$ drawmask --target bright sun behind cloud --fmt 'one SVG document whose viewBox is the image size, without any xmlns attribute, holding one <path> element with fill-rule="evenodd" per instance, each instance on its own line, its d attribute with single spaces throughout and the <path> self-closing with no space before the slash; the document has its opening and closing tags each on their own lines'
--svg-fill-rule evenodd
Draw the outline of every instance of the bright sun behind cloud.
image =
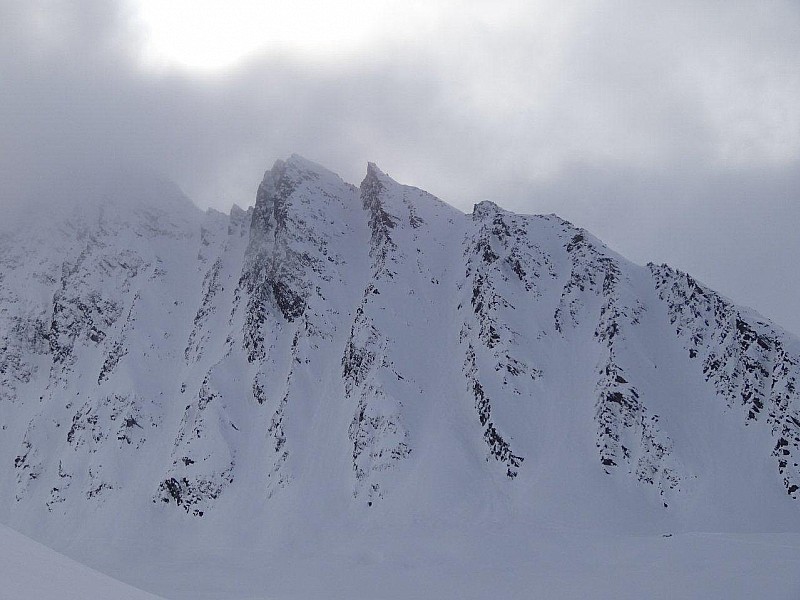
<svg viewBox="0 0 800 600">
<path fill-rule="evenodd" d="M 151 67 L 179 67 L 192 70 L 213 71 L 225 69 L 261 51 L 280 50 L 303 54 L 320 55 L 331 53 L 347 53 L 388 35 L 396 37 L 403 34 L 396 27 L 393 32 L 389 25 L 402 22 L 402 29 L 422 26 L 436 15 L 430 4 L 415 1 L 377 0 L 351 0 L 344 2 L 320 2 L 316 0 L 271 1 L 245 0 L 135 0 L 132 9 L 145 37 L 144 60 Z"/>
</svg>

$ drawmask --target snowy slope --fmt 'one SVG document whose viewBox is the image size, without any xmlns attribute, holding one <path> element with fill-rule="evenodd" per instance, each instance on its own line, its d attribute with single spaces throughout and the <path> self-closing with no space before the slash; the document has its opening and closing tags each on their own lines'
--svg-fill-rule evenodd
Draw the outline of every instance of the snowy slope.
<svg viewBox="0 0 800 600">
<path fill-rule="evenodd" d="M 137 181 L 87 192 L 85 201 L 30 216 L 23 226 L 0 237 L 0 466 L 0 520 L 105 571 L 166 595 L 181 596 L 189 578 L 224 596 L 234 588 L 254 593 L 245 577 L 236 585 L 219 576 L 209 583 L 210 564 L 253 569 L 266 556 L 278 575 L 318 564 L 320 553 L 342 553 L 333 563 L 374 578 L 374 552 L 402 561 L 421 549 L 444 554 L 441 584 L 470 563 L 438 539 L 456 539 L 477 560 L 476 540 L 491 539 L 480 562 L 496 566 L 490 580 L 506 576 L 524 588 L 527 578 L 503 574 L 497 557 L 516 565 L 559 545 L 530 539 L 534 535 L 554 536 L 579 553 L 610 535 L 647 536 L 643 546 L 661 553 L 661 533 L 672 532 L 689 555 L 701 532 L 731 533 L 745 548 L 750 535 L 778 534 L 788 557 L 785 573 L 798 566 L 795 541 L 800 529 L 800 390 L 800 341 L 669 266 L 631 264 L 593 236 L 556 216 L 515 215 L 485 201 L 466 215 L 421 190 L 399 184 L 371 163 L 359 187 L 296 155 L 266 171 L 251 209 L 202 213 L 168 183 Z M 175 566 L 148 583 L 138 578 L 167 564 Z M 290 593 L 278 576 L 262 585 Z"/>
<path fill-rule="evenodd" d="M 0 524 L 0 597 L 10 599 L 34 598 L 38 600 L 105 600 L 111 598 L 118 600 L 156 600 L 157 597 L 114 580 L 58 553 Z"/>
</svg>

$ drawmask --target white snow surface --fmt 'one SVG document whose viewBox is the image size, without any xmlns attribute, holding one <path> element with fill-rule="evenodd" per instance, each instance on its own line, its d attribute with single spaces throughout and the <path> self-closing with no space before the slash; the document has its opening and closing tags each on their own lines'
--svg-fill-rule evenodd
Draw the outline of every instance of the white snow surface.
<svg viewBox="0 0 800 600">
<path fill-rule="evenodd" d="M 63 600 L 101 600 L 105 599 L 124 600 L 158 600 L 158 597 L 126 585 L 56 552 L 0 524 L 0 598 L 10 599 Z"/>
<path fill-rule="evenodd" d="M 252 208 L 202 212 L 171 185 L 143 181 L 87 193 L 85 201 L 34 214 L 0 241 L 0 521 L 104 573 L 167 598 L 800 598 L 800 342 L 773 324 L 666 265 L 633 265 L 587 232 L 555 216 L 516 215 L 484 201 L 466 215 L 419 189 L 398 184 L 371 163 L 359 188 L 295 154 L 266 172 Z M 23 571 L 8 573 L 13 585 L 26 586 Z"/>
</svg>

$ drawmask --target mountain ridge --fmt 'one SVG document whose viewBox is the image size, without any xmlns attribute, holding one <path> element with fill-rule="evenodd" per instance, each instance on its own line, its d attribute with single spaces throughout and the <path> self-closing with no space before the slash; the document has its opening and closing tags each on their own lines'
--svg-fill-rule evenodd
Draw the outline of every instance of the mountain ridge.
<svg viewBox="0 0 800 600">
<path fill-rule="evenodd" d="M 81 547 L 81 541 L 117 535 L 135 540 L 173 530 L 173 545 L 202 531 L 226 540 L 241 534 L 261 542 L 291 539 L 292 526 L 368 530 L 382 519 L 401 522 L 508 520 L 521 523 L 558 523 L 606 531 L 799 531 L 800 342 L 759 315 L 741 308 L 681 272 L 664 265 L 635 266 L 585 231 L 554 215 L 517 215 L 485 200 L 467 215 L 421 190 L 397 183 L 371 162 L 359 188 L 296 154 L 266 170 L 251 208 L 233 207 L 228 215 L 150 194 L 53 217 L 0 240 L 0 451 L 11 459 L 0 465 L 0 520 L 57 547 Z M 259 532 L 244 533 L 247 522 L 260 523 Z"/>
</svg>

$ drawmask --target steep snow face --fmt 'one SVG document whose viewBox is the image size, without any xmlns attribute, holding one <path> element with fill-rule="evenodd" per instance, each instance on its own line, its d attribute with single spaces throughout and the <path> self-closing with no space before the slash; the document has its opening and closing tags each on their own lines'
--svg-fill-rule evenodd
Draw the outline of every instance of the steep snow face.
<svg viewBox="0 0 800 600">
<path fill-rule="evenodd" d="M 58 512 L 87 501 L 102 502 L 110 494 L 135 487 L 141 461 L 151 457 L 151 435 L 167 415 L 164 392 L 172 388 L 171 374 L 160 365 L 179 361 L 186 328 L 178 314 L 198 292 L 186 268 L 194 262 L 201 218 L 196 208 L 173 186 L 127 186 L 123 198 L 94 197 L 85 203 L 66 207 L 57 219 L 39 215 L 2 243 L 2 347 L 0 351 L 2 453 L 11 459 L 3 462 L 3 511 L 14 513 Z"/>
<path fill-rule="evenodd" d="M 800 346 L 797 340 L 781 332 L 760 316 L 739 308 L 685 274 L 663 265 L 659 267 L 651 264 L 650 269 L 661 299 L 667 304 L 670 321 L 690 358 L 701 363 L 704 378 L 714 386 L 718 396 L 724 399 L 728 407 L 738 413 L 746 425 L 761 422 L 769 428 L 775 443 L 771 455 L 777 460 L 778 472 L 790 497 L 798 499 L 800 487 L 800 407 L 797 400 L 797 386 L 800 375 Z"/>
<path fill-rule="evenodd" d="M 414 454 L 424 452 L 421 440 L 431 419 L 430 412 L 440 401 L 449 371 L 429 367 L 442 361 L 434 346 L 452 338 L 448 307 L 440 301 L 447 297 L 452 279 L 452 252 L 463 229 L 463 215 L 421 190 L 397 184 L 371 163 L 360 189 L 361 203 L 368 216 L 370 267 L 342 359 L 345 396 L 354 413 L 348 431 L 352 447 L 352 466 L 355 477 L 354 497 L 365 499 L 369 507 L 403 476 L 399 471 L 411 468 L 408 459 Z"/>
<path fill-rule="evenodd" d="M 554 216 L 520 216 L 483 201 L 467 216 L 419 189 L 398 184 L 371 163 L 359 188 L 296 155 L 266 171 L 251 209 L 201 213 L 171 186 L 127 186 L 34 220 L 0 240 L 0 450 L 0 514 L 3 520 L 58 546 L 84 549 L 91 539 L 148 540 L 164 531 L 170 549 L 197 535 L 275 545 L 320 531 L 366 531 L 392 520 L 412 528 L 431 520 L 569 523 L 602 530 L 696 529 L 797 531 L 800 441 L 800 342 L 668 266 L 634 266 L 584 231 Z"/>
</svg>

